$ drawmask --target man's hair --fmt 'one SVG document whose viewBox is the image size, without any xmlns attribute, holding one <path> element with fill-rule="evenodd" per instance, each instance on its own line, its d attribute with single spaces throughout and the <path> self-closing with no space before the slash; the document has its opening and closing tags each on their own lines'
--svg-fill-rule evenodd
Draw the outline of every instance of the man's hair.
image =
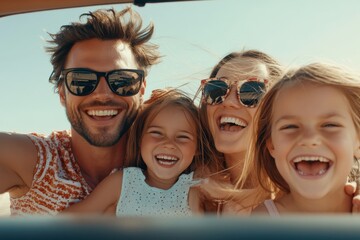
<svg viewBox="0 0 360 240">
<path fill-rule="evenodd" d="M 69 25 L 63 25 L 58 33 L 54 34 L 49 33 L 51 40 L 47 40 L 51 46 L 46 47 L 46 51 L 51 54 L 51 61 L 54 71 L 52 77 L 48 80 L 55 85 L 56 90 L 64 81 L 59 78 L 61 71 L 64 67 L 67 56 L 73 45 L 78 42 L 91 39 L 112 40 L 118 39 L 128 43 L 140 68 L 147 73 L 147 69 L 152 65 L 158 62 L 160 57 L 157 50 L 158 46 L 154 44 L 148 43 L 154 32 L 154 26 L 151 22 L 146 28 L 142 29 L 142 20 L 139 14 L 129 7 L 121 11 L 116 11 L 113 9 L 102 9 L 80 15 L 80 20 L 86 18 L 86 22 L 73 22 Z"/>
</svg>

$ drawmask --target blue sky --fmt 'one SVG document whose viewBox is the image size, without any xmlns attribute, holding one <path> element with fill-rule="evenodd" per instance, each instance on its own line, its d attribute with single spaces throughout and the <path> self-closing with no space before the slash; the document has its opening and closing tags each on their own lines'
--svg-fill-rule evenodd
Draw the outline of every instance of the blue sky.
<svg viewBox="0 0 360 240">
<path fill-rule="evenodd" d="M 144 7 L 133 7 L 143 18 L 145 26 L 152 20 L 156 28 L 153 42 L 160 45 L 160 52 L 164 56 L 161 63 L 153 67 L 148 76 L 147 83 L 146 98 L 155 89 L 169 86 L 176 87 L 186 84 L 183 89 L 191 94 L 195 92 L 201 79 L 206 78 L 215 64 L 228 53 L 244 49 L 257 49 L 265 52 L 276 58 L 287 67 L 318 61 L 324 61 L 344 65 L 354 70 L 360 70 L 360 2 L 355 0 L 210 0 L 204 1 L 152 4 L 148 4 Z M 2 111 L 0 119 L 0 131 L 5 131 L 26 133 L 30 132 L 49 133 L 53 130 L 69 129 L 69 125 L 57 94 L 53 92 L 53 87 L 48 81 L 48 77 L 52 70 L 48 55 L 44 52 L 45 40 L 49 39 L 47 32 L 56 33 L 61 26 L 77 20 L 80 14 L 94 9 L 113 7 L 118 10 L 124 8 L 124 4 L 99 6 L 49 11 L 0 18 L 1 42 L 0 46 L 1 70 L 0 104 Z"/>
</svg>

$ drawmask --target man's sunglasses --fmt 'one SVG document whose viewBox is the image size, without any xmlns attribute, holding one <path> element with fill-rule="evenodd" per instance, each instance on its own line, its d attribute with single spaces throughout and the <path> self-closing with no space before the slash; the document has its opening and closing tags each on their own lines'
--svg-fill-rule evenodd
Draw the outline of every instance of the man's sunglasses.
<svg viewBox="0 0 360 240">
<path fill-rule="evenodd" d="M 116 94 L 120 96 L 132 96 L 138 93 L 141 87 L 142 83 L 144 79 L 144 71 L 135 69 L 120 69 L 114 70 L 107 72 L 99 72 L 95 71 L 85 68 L 69 68 L 61 71 L 60 79 L 63 79 L 67 88 L 73 95 L 80 96 L 85 96 L 91 94 L 95 90 L 99 83 L 101 77 L 104 77 L 110 89 Z"/>
<path fill-rule="evenodd" d="M 258 104 L 266 90 L 266 85 L 264 84 L 268 81 L 260 81 L 256 78 L 251 78 L 244 81 L 236 81 L 237 86 L 236 91 L 239 102 L 246 107 L 254 107 Z M 229 94 L 232 86 L 231 82 L 226 79 L 214 78 L 210 78 L 201 81 L 202 91 L 202 101 L 210 105 L 215 105 L 224 102 L 226 98 Z"/>
</svg>

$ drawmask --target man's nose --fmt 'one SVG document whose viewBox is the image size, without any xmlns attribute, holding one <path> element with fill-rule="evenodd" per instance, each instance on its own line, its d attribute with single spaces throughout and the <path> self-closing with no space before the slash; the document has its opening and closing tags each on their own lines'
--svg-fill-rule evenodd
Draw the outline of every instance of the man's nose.
<svg viewBox="0 0 360 240">
<path fill-rule="evenodd" d="M 104 76 L 101 76 L 99 80 L 98 84 L 96 88 L 92 94 L 92 95 L 101 100 L 106 99 L 112 98 L 114 95 L 114 94 L 110 88 Z"/>
</svg>

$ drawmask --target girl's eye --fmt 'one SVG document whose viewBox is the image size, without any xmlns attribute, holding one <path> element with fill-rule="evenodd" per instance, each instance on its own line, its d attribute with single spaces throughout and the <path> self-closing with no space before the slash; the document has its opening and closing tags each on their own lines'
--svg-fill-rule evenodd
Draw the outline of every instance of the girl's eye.
<svg viewBox="0 0 360 240">
<path fill-rule="evenodd" d="M 154 137 L 162 137 L 162 133 L 160 131 L 156 131 L 152 130 L 154 131 L 149 131 L 149 134 Z"/>
<path fill-rule="evenodd" d="M 286 124 L 288 125 L 284 125 L 280 127 L 280 130 L 295 129 L 299 128 L 298 127 L 297 125 L 293 124 Z"/>
<path fill-rule="evenodd" d="M 183 142 L 190 141 L 191 140 L 190 136 L 184 135 L 181 135 L 177 136 L 177 139 Z"/>
<path fill-rule="evenodd" d="M 336 127 L 340 127 L 340 124 L 334 123 L 326 123 L 321 126 L 328 128 Z"/>
</svg>

